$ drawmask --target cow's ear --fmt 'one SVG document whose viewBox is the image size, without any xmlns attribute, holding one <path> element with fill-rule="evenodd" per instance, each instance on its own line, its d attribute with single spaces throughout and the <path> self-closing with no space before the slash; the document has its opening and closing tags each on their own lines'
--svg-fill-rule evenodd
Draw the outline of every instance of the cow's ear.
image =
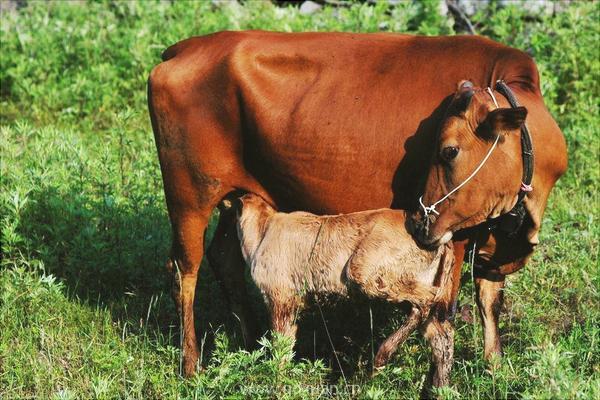
<svg viewBox="0 0 600 400">
<path fill-rule="evenodd" d="M 458 83 L 454 103 L 455 106 L 458 111 L 465 111 L 469 106 L 471 101 L 474 94 L 474 86 L 472 82 L 467 80 L 463 80 Z"/>
<path fill-rule="evenodd" d="M 492 132 L 504 132 L 514 130 L 520 128 L 525 121 L 527 114 L 527 109 L 524 107 L 518 107 L 514 108 L 499 108 L 489 112 L 484 122 L 484 125 L 490 128 Z"/>
<path fill-rule="evenodd" d="M 474 86 L 472 82 L 468 80 L 462 80 L 458 82 L 457 87 L 457 93 L 461 93 L 467 91 L 473 91 Z"/>
<path fill-rule="evenodd" d="M 235 212 L 236 218 L 240 218 L 242 214 L 243 208 L 244 203 L 241 197 L 234 199 L 232 203 L 232 208 Z"/>
</svg>

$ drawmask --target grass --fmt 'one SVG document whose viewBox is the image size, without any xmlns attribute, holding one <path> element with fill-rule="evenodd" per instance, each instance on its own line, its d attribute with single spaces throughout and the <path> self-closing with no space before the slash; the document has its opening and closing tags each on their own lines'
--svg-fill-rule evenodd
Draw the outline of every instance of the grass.
<svg viewBox="0 0 600 400">
<path fill-rule="evenodd" d="M 2 258 L 0 266 L 0 398 L 284 398 L 415 398 L 427 372 L 428 355 L 419 336 L 411 337 L 388 368 L 371 380 L 372 347 L 401 322 L 401 314 L 380 303 L 344 304 L 324 312 L 348 380 L 344 386 L 318 314 L 307 314 L 295 356 L 289 342 L 281 338 L 264 339 L 256 352 L 240 351 L 240 331 L 235 319 L 226 313 L 220 291 L 207 265 L 202 265 L 197 296 L 197 327 L 201 334 L 205 372 L 188 381 L 179 378 L 178 321 L 169 293 L 169 281 L 163 267 L 171 239 L 158 164 L 146 107 L 145 88 L 147 75 L 165 47 L 185 37 L 226 29 L 390 31 L 430 34 L 454 34 L 451 20 L 438 14 L 436 2 L 402 2 L 396 6 L 359 4 L 305 16 L 292 7 L 279 8 L 265 2 L 225 3 L 216 5 L 209 2 L 98 2 L 80 4 L 31 2 L 26 8 L 1 14 L 0 101 L 0 146 L 1 156 L 0 227 L 2 234 Z M 442 398 L 600 398 L 600 336 L 598 239 L 600 119 L 598 112 L 600 70 L 598 2 L 574 2 L 556 16 L 526 17 L 517 5 L 497 9 L 492 5 L 472 18 L 480 33 L 532 53 L 541 72 L 545 100 L 568 139 L 571 166 L 551 195 L 538 251 L 525 269 L 510 277 L 501 327 L 506 356 L 494 372 L 482 361 L 482 336 L 476 317 L 457 320 L 456 357 L 451 386 L 440 393 Z M 472 307 L 472 284 L 468 281 L 462 290 L 460 304 Z"/>
</svg>

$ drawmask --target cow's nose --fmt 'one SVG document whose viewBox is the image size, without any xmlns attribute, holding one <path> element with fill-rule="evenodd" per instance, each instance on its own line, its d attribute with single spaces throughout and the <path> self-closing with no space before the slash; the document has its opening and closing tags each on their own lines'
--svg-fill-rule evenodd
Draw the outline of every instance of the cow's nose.
<svg viewBox="0 0 600 400">
<path fill-rule="evenodd" d="M 437 244 L 435 239 L 432 239 L 430 235 L 431 231 L 431 226 L 435 221 L 435 217 L 430 215 L 426 216 L 419 212 L 411 217 L 410 229 L 413 237 L 420 246 L 427 248 L 431 248 L 436 247 Z"/>
<path fill-rule="evenodd" d="M 411 216 L 410 221 L 409 228 L 411 233 L 413 237 L 419 244 L 424 245 L 426 244 L 427 236 L 428 233 L 425 219 L 420 213 L 416 213 Z"/>
</svg>

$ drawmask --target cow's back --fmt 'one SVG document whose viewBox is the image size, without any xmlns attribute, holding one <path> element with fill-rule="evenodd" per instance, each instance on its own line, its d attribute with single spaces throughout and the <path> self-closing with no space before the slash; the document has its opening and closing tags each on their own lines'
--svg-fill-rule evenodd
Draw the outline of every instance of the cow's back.
<svg viewBox="0 0 600 400">
<path fill-rule="evenodd" d="M 466 36 L 444 37 L 425 37 L 389 34 L 311 33 L 290 34 L 253 31 L 249 32 L 226 32 L 185 40 L 166 50 L 164 56 L 171 72 L 182 84 L 179 94 L 182 103 L 204 104 L 205 110 L 195 118 L 208 114 L 227 133 L 207 140 L 190 140 L 194 142 L 210 143 L 218 150 L 204 149 L 224 155 L 229 168 L 245 170 L 238 177 L 243 180 L 246 173 L 284 210 L 302 209 L 322 213 L 349 212 L 390 206 L 406 208 L 413 202 L 420 190 L 420 181 L 428 169 L 438 124 L 445 110 L 445 100 L 453 93 L 458 80 L 469 79 L 479 85 L 488 86 L 497 79 L 504 79 L 518 92 L 527 92 L 530 100 L 541 102 L 537 71 L 531 58 L 522 52 L 480 37 Z"/>
</svg>

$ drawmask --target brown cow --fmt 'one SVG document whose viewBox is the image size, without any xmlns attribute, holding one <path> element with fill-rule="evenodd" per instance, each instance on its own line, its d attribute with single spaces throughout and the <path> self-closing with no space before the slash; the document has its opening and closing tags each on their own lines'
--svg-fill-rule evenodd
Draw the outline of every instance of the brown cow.
<svg viewBox="0 0 600 400">
<path fill-rule="evenodd" d="M 566 170 L 567 162 L 565 142 L 558 127 L 544 107 L 536 74 L 531 81 L 522 76 L 514 82 L 512 92 L 517 93 L 518 101 L 527 106 L 512 107 L 506 98 L 491 90 L 474 87 L 470 81 L 461 82 L 444 118 L 422 201 L 423 207 L 437 203 L 434 215 L 425 231 L 421 213 L 415 213 L 421 242 L 435 245 L 450 240 L 453 233 L 505 215 L 510 212 L 518 201 L 519 193 L 526 186 L 523 201 L 526 212 L 523 224 L 517 232 L 505 232 L 501 229 L 490 230 L 488 224 L 472 230 L 470 236 L 479 250 L 475 272 L 480 289 L 478 301 L 484 326 L 486 358 L 500 353 L 497 319 L 502 300 L 504 276 L 521 268 L 537 244 L 542 216 L 550 189 Z M 522 185 L 523 164 L 521 134 L 520 130 L 527 117 L 527 124 L 536 138 L 534 173 L 532 185 Z M 451 190 L 455 191 L 447 200 L 443 200 Z M 481 291 L 488 286 L 488 291 Z"/>
<path fill-rule="evenodd" d="M 259 194 L 282 210 L 300 210 L 333 214 L 388 207 L 417 210 L 417 200 L 422 193 L 424 177 L 429 173 L 438 128 L 459 81 L 467 79 L 484 88 L 503 78 L 529 112 L 527 119 L 537 153 L 535 161 L 534 191 L 527 201 L 528 219 L 514 240 L 494 233 L 479 241 L 481 257 L 492 254 L 499 264 L 490 277 L 484 268 L 478 270 L 479 304 L 485 326 L 487 354 L 500 351 L 497 324 L 503 275 L 523 264 L 535 241 L 546 200 L 555 180 L 565 169 L 566 149 L 563 135 L 544 106 L 534 62 L 527 54 L 476 36 L 424 37 L 388 34 L 311 33 L 290 34 L 254 31 L 250 32 L 224 32 L 185 40 L 165 50 L 162 63 L 154 68 L 149 78 L 149 104 L 173 232 L 173 245 L 168 267 L 175 277 L 173 294 L 183 322 L 184 373 L 193 374 L 198 359 L 193 310 L 197 274 L 204 248 L 204 233 L 213 208 L 226 196 L 239 189 Z M 230 298 L 232 309 L 241 318 L 245 339 L 251 341 L 255 331 L 245 296 L 242 260 L 235 237 L 234 218 L 222 215 L 208 252 L 209 260 Z M 460 207 L 473 207 L 467 214 L 478 216 L 471 221 L 484 221 L 487 217 L 481 203 L 500 204 L 507 193 L 494 186 L 495 179 L 505 175 L 512 177 L 521 166 L 496 160 L 486 166 L 496 174 L 485 186 L 471 185 L 470 199 Z M 456 266 L 461 264 L 464 253 L 464 242 L 455 242 Z M 436 200 L 437 192 L 432 178 L 424 201 Z M 433 225 L 435 232 L 453 230 L 455 226 Z M 435 340 L 446 346 L 450 336 L 441 334 Z M 452 198 L 446 206 L 450 211 L 456 202 Z M 478 146 L 471 151 L 484 151 L 485 146 Z M 473 134 L 463 128 L 464 135 Z M 460 180 L 459 174 L 450 183 Z"/>
</svg>

